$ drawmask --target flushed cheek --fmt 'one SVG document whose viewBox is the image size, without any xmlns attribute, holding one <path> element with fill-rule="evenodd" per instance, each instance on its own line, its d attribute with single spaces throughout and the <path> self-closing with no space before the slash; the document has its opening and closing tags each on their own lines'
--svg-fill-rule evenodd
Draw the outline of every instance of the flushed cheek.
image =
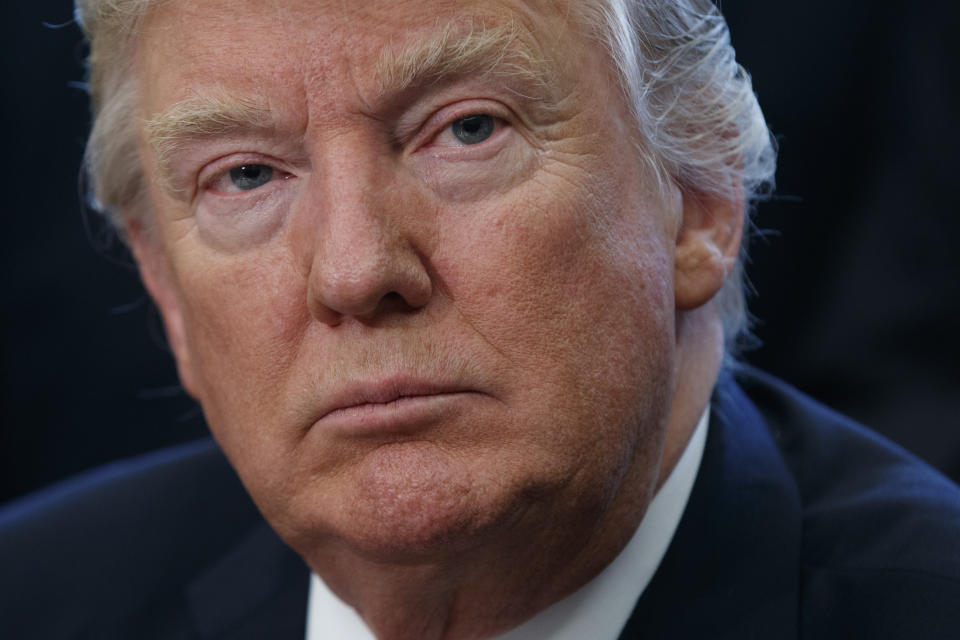
<svg viewBox="0 0 960 640">
<path fill-rule="evenodd" d="M 598 334 L 619 327 L 624 331 L 640 322 L 643 315 L 658 316 L 658 310 L 669 310 L 669 257 L 662 231 L 657 231 L 653 216 L 634 203 L 629 210 L 624 203 L 636 200 L 595 196 L 599 189 L 585 189 L 573 194 L 564 191 L 564 181 L 545 182 L 524 197 L 503 200 L 467 211 L 441 212 L 440 252 L 435 257 L 438 271 L 444 274 L 458 310 L 496 346 L 503 339 L 505 352 L 525 346 L 517 343 L 521 336 L 535 354 L 555 349 L 564 341 L 581 342 L 589 334 Z"/>
<path fill-rule="evenodd" d="M 664 246 L 656 239 L 645 240 L 644 255 L 637 254 L 633 245 L 590 224 L 595 213 L 584 200 L 568 199 L 554 208 L 542 208 L 546 198 L 537 205 L 526 201 L 523 207 L 506 213 L 501 207 L 468 234 L 477 249 L 444 255 L 453 300 L 466 322 L 505 358 L 501 361 L 508 418 L 499 422 L 500 442 L 512 442 L 528 462 L 539 457 L 536 474 L 571 478 L 583 466 L 610 470 L 611 476 L 595 478 L 597 482 L 611 481 L 631 444 L 618 451 L 603 450 L 603 442 L 632 443 L 641 437 L 635 429 L 651 425 L 664 410 L 655 399 L 669 396 L 663 385 L 669 384 L 669 349 L 672 317 Z M 641 227 L 632 228 L 642 236 L 650 231 Z M 503 455 L 494 449 L 491 458 Z"/>
</svg>

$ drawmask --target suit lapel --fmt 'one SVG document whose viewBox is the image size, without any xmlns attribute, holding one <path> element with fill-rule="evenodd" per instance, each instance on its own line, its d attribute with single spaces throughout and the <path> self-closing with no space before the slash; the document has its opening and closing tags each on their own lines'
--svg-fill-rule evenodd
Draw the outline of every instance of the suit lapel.
<svg viewBox="0 0 960 640">
<path fill-rule="evenodd" d="M 798 629 L 799 567 L 801 515 L 798 491 L 773 438 L 758 411 L 729 376 L 722 376 L 713 398 L 710 428 L 702 463 L 690 500 L 666 555 L 621 635 L 622 640 L 649 638 L 796 638 Z"/>
<path fill-rule="evenodd" d="M 186 594 L 194 624 L 201 638 L 240 640 L 269 638 L 279 640 L 302 640 L 305 635 L 309 571 L 299 556 L 286 546 L 265 522 L 260 522 L 231 549 L 190 584 Z"/>
</svg>

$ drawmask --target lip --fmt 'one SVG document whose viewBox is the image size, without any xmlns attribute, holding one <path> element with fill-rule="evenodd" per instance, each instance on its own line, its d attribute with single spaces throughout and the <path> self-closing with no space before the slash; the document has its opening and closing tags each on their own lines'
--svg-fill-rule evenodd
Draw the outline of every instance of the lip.
<svg viewBox="0 0 960 640">
<path fill-rule="evenodd" d="M 320 410 L 316 425 L 357 433 L 386 431 L 393 432 L 411 429 L 435 420 L 454 403 L 469 395 L 475 395 L 480 392 L 461 385 L 406 378 L 394 378 L 385 380 L 354 383 L 331 394 Z"/>
</svg>

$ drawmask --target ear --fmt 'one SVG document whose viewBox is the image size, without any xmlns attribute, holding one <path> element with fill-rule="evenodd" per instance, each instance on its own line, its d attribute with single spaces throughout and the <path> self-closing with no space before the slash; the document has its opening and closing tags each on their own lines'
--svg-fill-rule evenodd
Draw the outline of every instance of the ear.
<svg viewBox="0 0 960 640">
<path fill-rule="evenodd" d="M 187 340 L 181 302 L 169 263 L 163 250 L 162 242 L 152 230 L 146 229 L 141 221 L 131 221 L 126 224 L 127 238 L 137 264 L 141 278 L 148 292 L 161 314 L 168 343 L 175 359 L 181 384 L 192 397 L 197 398 L 196 379 L 194 375 Z"/>
<path fill-rule="evenodd" d="M 697 308 L 709 301 L 720 289 L 728 276 L 733 272 L 738 257 L 744 222 L 744 206 L 743 197 L 706 196 L 702 194 L 688 192 L 683 194 L 682 212 L 683 218 L 676 244 L 675 263 L 675 304 L 677 309 L 685 311 Z"/>
</svg>

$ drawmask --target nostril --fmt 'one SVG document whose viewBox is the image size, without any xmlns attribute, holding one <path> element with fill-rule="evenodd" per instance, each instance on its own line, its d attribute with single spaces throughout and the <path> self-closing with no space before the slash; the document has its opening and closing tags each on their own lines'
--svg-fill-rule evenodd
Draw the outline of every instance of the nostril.
<svg viewBox="0 0 960 640">
<path fill-rule="evenodd" d="M 413 307 L 401 294 L 395 291 L 390 291 L 382 297 L 378 305 L 377 312 L 402 311 L 411 311 Z"/>
</svg>

